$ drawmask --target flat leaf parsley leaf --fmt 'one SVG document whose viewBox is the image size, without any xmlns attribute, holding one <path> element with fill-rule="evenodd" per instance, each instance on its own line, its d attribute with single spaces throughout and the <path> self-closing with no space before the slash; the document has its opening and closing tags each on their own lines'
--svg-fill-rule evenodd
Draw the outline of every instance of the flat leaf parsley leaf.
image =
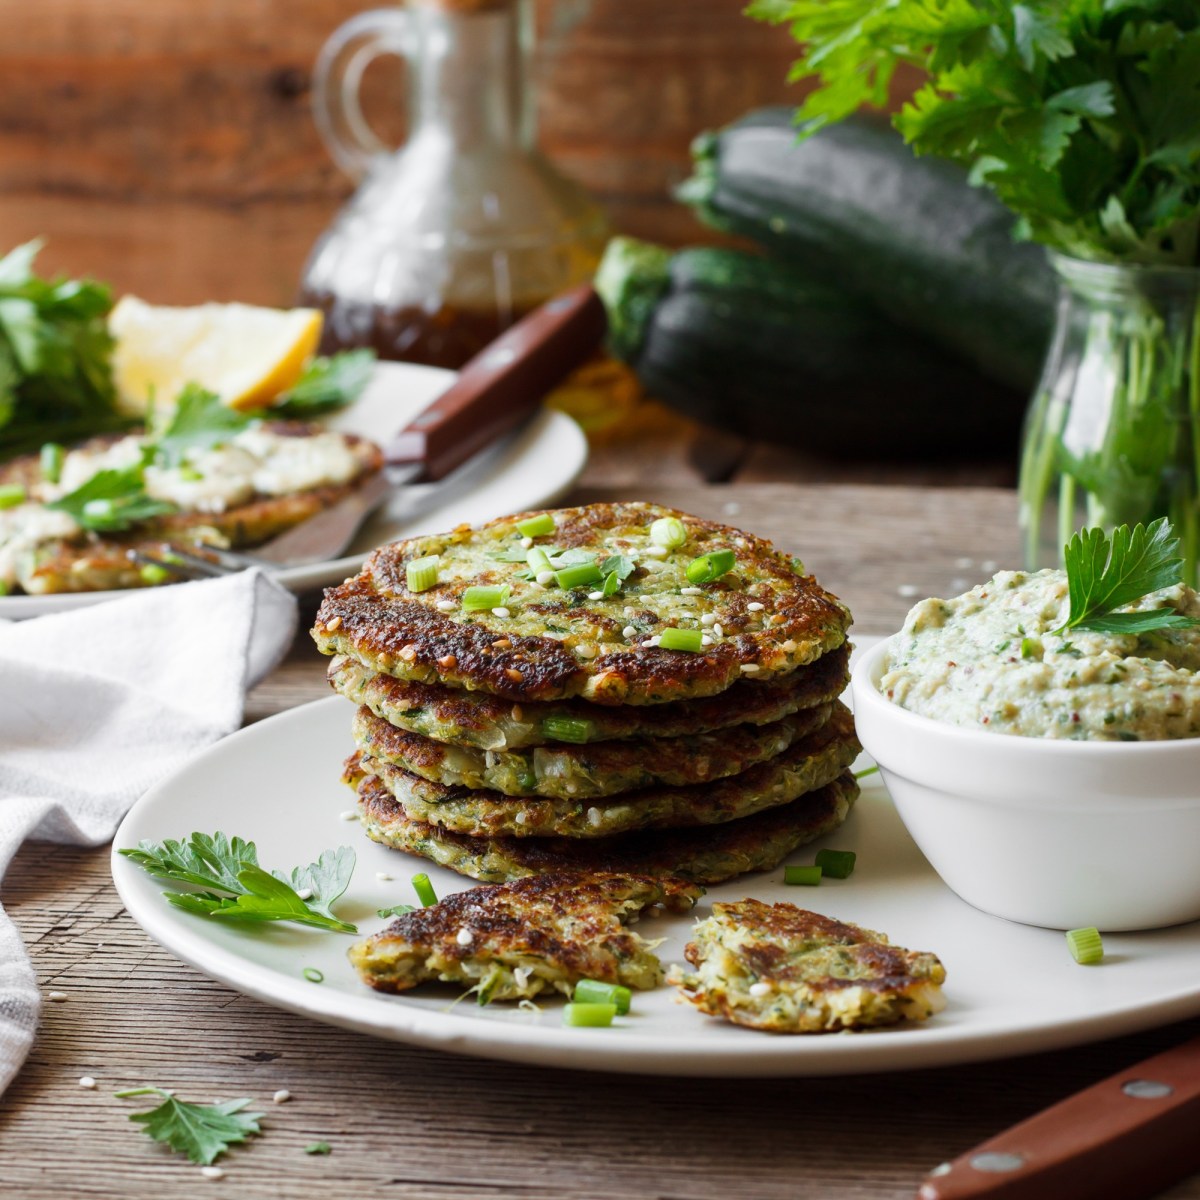
<svg viewBox="0 0 1200 1200">
<path fill-rule="evenodd" d="M 147 1095 L 163 1096 L 163 1103 L 153 1110 L 131 1114 L 129 1119 L 144 1126 L 144 1131 L 155 1140 L 166 1144 L 196 1164 L 210 1165 L 233 1144 L 247 1142 L 251 1136 L 261 1133 L 259 1122 L 265 1114 L 258 1112 L 243 1112 L 252 1101 L 246 1098 L 208 1105 L 179 1101 L 170 1092 L 154 1087 L 146 1087 L 114 1093 L 119 1098 Z"/>
<path fill-rule="evenodd" d="M 293 869 L 291 876 L 268 872 L 259 865 L 255 843 L 219 832 L 209 835 L 194 833 L 185 842 L 169 839 L 159 844 L 145 839 L 136 847 L 118 851 L 155 876 L 208 889 L 200 892 L 168 892 L 163 895 L 174 906 L 197 915 L 252 922 L 285 920 L 335 932 L 357 933 L 356 927 L 333 916 L 331 906 L 346 890 L 355 866 L 355 851 L 348 846 L 323 852 L 317 862 Z"/>
<path fill-rule="evenodd" d="M 1181 582 L 1178 543 L 1165 516 L 1148 525 L 1118 526 L 1109 538 L 1100 528 L 1077 531 L 1064 550 L 1070 605 L 1068 620 L 1055 632 L 1060 635 L 1071 629 L 1120 634 L 1136 634 L 1158 630 L 1190 628 L 1200 625 L 1200 621 L 1169 608 L 1120 613 L 1112 610 L 1133 603 L 1152 592 L 1173 586 Z"/>
<path fill-rule="evenodd" d="M 54 501 L 48 502 L 44 507 L 68 513 L 82 528 L 98 532 L 115 532 L 127 530 L 135 524 L 177 511 L 175 505 L 151 497 L 145 490 L 142 464 L 137 464 L 126 468 L 101 470 L 78 488 Z"/>
<path fill-rule="evenodd" d="M 306 418 L 343 407 L 357 399 L 369 382 L 375 369 L 376 355 L 374 351 L 366 348 L 346 351 L 327 357 L 318 357 L 309 363 L 301 377 L 291 388 L 284 392 L 266 414 L 291 418 Z"/>
<path fill-rule="evenodd" d="M 188 383 L 180 392 L 174 410 L 154 441 L 156 460 L 168 467 L 180 465 L 190 451 L 211 449 L 228 442 L 238 433 L 249 427 L 253 418 L 224 404 L 219 396 L 195 383 Z"/>
</svg>

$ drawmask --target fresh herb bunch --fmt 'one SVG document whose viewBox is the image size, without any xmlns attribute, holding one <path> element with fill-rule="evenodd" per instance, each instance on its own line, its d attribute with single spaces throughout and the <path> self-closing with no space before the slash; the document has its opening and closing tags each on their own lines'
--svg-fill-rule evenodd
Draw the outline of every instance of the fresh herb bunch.
<svg viewBox="0 0 1200 1200">
<path fill-rule="evenodd" d="M 748 11 L 758 19 L 787 25 L 804 48 L 792 76 L 818 81 L 797 114 L 805 134 L 847 116 L 865 104 L 884 106 L 896 67 L 907 63 L 928 72 L 929 80 L 894 120 L 917 154 L 936 154 L 965 165 L 1019 216 L 1019 233 L 1074 257 L 1101 261 L 1200 266 L 1200 6 L 1193 0 L 824 0 L 753 0 Z"/>
<path fill-rule="evenodd" d="M 204 889 L 199 892 L 164 892 L 169 903 L 188 912 L 219 919 L 253 922 L 286 920 L 334 932 L 357 933 L 356 927 L 335 917 L 330 907 L 347 889 L 355 866 L 355 853 L 349 846 L 323 852 L 315 863 L 293 869 L 289 876 L 277 871 L 269 873 L 259 865 L 255 843 L 218 832 L 211 835 L 194 833 L 186 840 L 168 839 L 159 844 L 145 839 L 137 847 L 118 850 L 152 875 Z"/>
<path fill-rule="evenodd" d="M 1119 634 L 1134 634 L 1200 626 L 1200 621 L 1167 607 L 1135 612 L 1115 612 L 1117 608 L 1134 603 L 1153 592 L 1179 584 L 1183 560 L 1179 553 L 1179 543 L 1166 519 L 1162 518 L 1148 525 L 1120 526 L 1109 537 L 1098 527 L 1077 531 L 1064 549 L 1069 596 L 1069 616 L 1056 633 L 1062 635 L 1072 629 Z"/>
<path fill-rule="evenodd" d="M 16 248 L 0 259 L 0 459 L 35 450 L 46 441 L 64 442 L 129 426 L 129 419 L 117 412 L 111 361 L 112 340 L 105 319 L 112 303 L 109 289 L 90 280 L 45 280 L 34 274 L 33 263 L 43 243 L 34 240 Z"/>
</svg>

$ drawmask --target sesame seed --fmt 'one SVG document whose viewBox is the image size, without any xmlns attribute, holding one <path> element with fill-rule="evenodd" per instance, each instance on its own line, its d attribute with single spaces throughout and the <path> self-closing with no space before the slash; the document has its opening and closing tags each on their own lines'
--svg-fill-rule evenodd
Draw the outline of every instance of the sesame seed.
<svg viewBox="0 0 1200 1200">
<path fill-rule="evenodd" d="M 339 616 L 335 616 L 325 624 L 326 632 L 333 632 L 340 628 L 342 624 L 342 618 Z"/>
<path fill-rule="evenodd" d="M 699 587 L 693 586 L 689 586 L 681 588 L 681 595 L 696 596 L 703 594 L 703 590 Z"/>
<path fill-rule="evenodd" d="M 581 657 L 589 660 L 596 657 L 599 652 L 598 646 L 590 643 L 578 645 L 575 649 L 577 654 Z"/>
<path fill-rule="evenodd" d="M 715 623 L 712 627 L 714 636 L 721 639 L 724 635 L 723 626 L 719 623 Z"/>
<path fill-rule="evenodd" d="M 67 1001 L 68 997 L 66 993 L 61 991 L 49 991 L 47 997 L 50 1001 L 59 1002 Z"/>
<path fill-rule="evenodd" d="M 713 638 L 708 635 L 703 635 L 701 639 L 701 646 L 713 645 Z"/>
<path fill-rule="evenodd" d="M 590 825 L 597 827 L 601 824 L 602 816 L 599 809 L 595 807 L 590 807 L 587 812 L 587 820 Z"/>
<path fill-rule="evenodd" d="M 528 536 L 521 539 L 521 544 L 522 548 L 529 550 L 533 545 L 533 538 Z"/>
<path fill-rule="evenodd" d="M 449 654 L 437 659 L 437 665 L 443 670 L 453 670 L 457 665 L 457 661 L 456 656 Z"/>
<path fill-rule="evenodd" d="M 358 812 L 354 809 L 349 809 L 341 812 L 340 819 L 347 821 L 353 821 L 358 819 Z"/>
<path fill-rule="evenodd" d="M 535 591 L 545 590 L 543 586 L 535 580 L 528 583 L 529 588 Z"/>
<path fill-rule="evenodd" d="M 491 609 L 492 615 L 504 619 L 511 618 L 511 611 L 506 607 L 502 606 L 498 606 Z"/>
<path fill-rule="evenodd" d="M 410 662 L 414 661 L 417 655 L 417 648 L 412 644 L 407 644 L 399 652 L 398 656 L 406 662 Z"/>
<path fill-rule="evenodd" d="M 218 1180 L 223 1178 L 225 1174 L 224 1169 L 218 1166 L 203 1166 L 200 1172 L 203 1177 L 213 1180 Z"/>
<path fill-rule="evenodd" d="M 994 574 L 998 568 L 998 563 L 994 560 L 985 560 L 980 565 L 982 571 L 987 574 Z"/>
<path fill-rule="evenodd" d="M 279 1089 L 274 1094 L 272 1098 L 274 1104 L 281 1104 L 287 1102 L 291 1097 L 290 1091 L 286 1089 Z"/>
<path fill-rule="evenodd" d="M 960 557 L 955 560 L 955 566 L 960 570 L 970 569 L 973 565 L 973 560 L 969 557 Z"/>
<path fill-rule="evenodd" d="M 768 982 L 764 981 L 759 981 L 750 986 L 749 991 L 750 995 L 757 997 L 761 997 L 770 994 L 773 989 L 772 985 Z"/>
<path fill-rule="evenodd" d="M 80 1087 L 87 1089 L 95 1089 L 97 1085 L 94 1077 L 85 1075 L 80 1078 L 78 1082 Z"/>
<path fill-rule="evenodd" d="M 741 510 L 740 503 L 732 501 L 724 503 L 723 510 L 726 515 L 735 516 L 739 514 Z"/>
<path fill-rule="evenodd" d="M 709 613 L 701 615 L 701 624 L 704 626 L 713 626 L 716 622 L 716 615 Z"/>
<path fill-rule="evenodd" d="M 741 672 L 745 674 L 754 674 L 760 672 L 760 665 L 753 663 L 743 663 L 740 668 Z"/>
<path fill-rule="evenodd" d="M 661 638 L 656 635 L 641 643 L 643 648 L 653 648 L 659 646 Z"/>
<path fill-rule="evenodd" d="M 443 613 L 447 613 L 453 611 L 456 607 L 455 603 L 448 599 L 443 599 L 436 602 L 436 608 Z"/>
<path fill-rule="evenodd" d="M 897 587 L 897 594 L 902 597 L 907 598 L 915 597 L 919 592 L 919 588 L 913 584 L 902 584 Z"/>
<path fill-rule="evenodd" d="M 748 611 L 755 612 L 762 611 L 766 607 L 763 603 L 755 601 L 748 604 L 747 607 Z"/>
<path fill-rule="evenodd" d="M 303 900 L 307 900 L 311 898 L 313 894 L 312 888 L 305 887 L 299 890 L 296 893 L 299 898 Z"/>
<path fill-rule="evenodd" d="M 588 592 L 588 599 L 594 601 L 604 599 L 604 593 L 601 591 Z"/>
<path fill-rule="evenodd" d="M 512 643 L 510 639 L 506 638 L 500 638 L 492 643 L 491 649 L 498 651 L 501 651 L 511 649 Z"/>
<path fill-rule="evenodd" d="M 514 705 L 511 710 L 511 716 L 514 721 L 521 722 L 523 719 L 523 708 L 519 705 Z"/>
<path fill-rule="evenodd" d="M 471 930 L 463 928 L 458 931 L 456 937 L 456 941 L 459 945 L 464 946 L 470 945 L 473 941 L 474 936 Z"/>
<path fill-rule="evenodd" d="M 528 820 L 528 813 L 520 809 L 515 815 L 515 823 L 524 825 Z"/>
<path fill-rule="evenodd" d="M 391 881 L 395 878 L 391 873 L 380 871 L 375 873 L 378 881 Z"/>
<path fill-rule="evenodd" d="M 633 606 L 629 606 L 625 606 L 623 611 L 625 616 L 630 616 L 634 614 L 636 610 Z"/>
<path fill-rule="evenodd" d="M 789 639 L 782 644 L 781 648 L 784 653 L 789 654 L 795 652 L 797 645 L 794 640 Z"/>
<path fill-rule="evenodd" d="M 536 582 L 543 586 L 548 586 L 552 584 L 557 580 L 554 572 L 549 570 L 542 570 L 536 576 Z"/>
<path fill-rule="evenodd" d="M 504 673 L 507 678 L 513 682 L 522 682 L 524 678 L 522 672 L 513 668 L 507 668 Z"/>
<path fill-rule="evenodd" d="M 655 558 L 664 558 L 669 554 L 669 550 L 665 547 L 656 544 L 645 547 L 644 553 L 649 556 Z"/>
<path fill-rule="evenodd" d="M 637 630 L 632 626 L 626 626 L 622 631 L 622 637 L 628 640 L 637 637 Z"/>
</svg>

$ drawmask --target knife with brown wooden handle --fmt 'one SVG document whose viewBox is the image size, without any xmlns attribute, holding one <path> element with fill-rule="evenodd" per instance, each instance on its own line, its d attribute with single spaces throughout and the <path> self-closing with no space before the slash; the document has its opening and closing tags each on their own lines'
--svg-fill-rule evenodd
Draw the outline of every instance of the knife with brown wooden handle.
<svg viewBox="0 0 1200 1200">
<path fill-rule="evenodd" d="M 916 1193 L 919 1200 L 1136 1200 L 1155 1196 L 1174 1181 L 1200 1169 L 1200 1037 L 1144 1061 L 1070 1097 L 934 1170 Z"/>
<path fill-rule="evenodd" d="M 455 381 L 385 447 L 385 470 L 338 503 L 253 551 L 256 559 L 279 565 L 296 565 L 337 557 L 352 539 L 362 522 L 395 488 L 409 483 L 440 480 L 531 416 L 542 397 L 601 345 L 607 325 L 603 303 L 590 285 L 583 285 L 555 297 L 510 328 L 464 366 Z"/>
</svg>

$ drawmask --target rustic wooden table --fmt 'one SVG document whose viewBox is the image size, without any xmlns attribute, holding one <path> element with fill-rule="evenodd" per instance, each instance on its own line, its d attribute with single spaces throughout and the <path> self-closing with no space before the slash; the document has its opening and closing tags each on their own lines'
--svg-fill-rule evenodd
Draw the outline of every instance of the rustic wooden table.
<svg viewBox="0 0 1200 1200">
<path fill-rule="evenodd" d="M 157 947 L 124 912 L 108 877 L 108 850 L 76 851 L 34 843 L 19 854 L 5 881 L 3 899 L 26 939 L 43 988 L 66 992 L 66 1002 L 48 1004 L 32 1056 L 0 1106 L 0 1195 L 15 1200 L 86 1197 L 144 1200 L 202 1195 L 257 1198 L 554 1196 L 578 1198 L 723 1200 L 727 1197 L 878 1200 L 911 1196 L 926 1170 L 1065 1095 L 1200 1031 L 1200 1020 L 1070 1051 L 926 1072 L 800 1081 L 682 1081 L 573 1073 L 457 1057 L 375 1040 L 277 1011 L 209 980 Z M 637 494 L 752 528 L 795 553 L 853 608 L 862 633 L 896 628 L 913 596 L 958 591 L 1013 557 L 1014 496 L 998 490 L 769 485 L 675 486 L 639 486 Z M 227 1176 L 212 1184 L 189 1164 L 137 1133 L 112 1091 L 148 1084 L 174 1088 L 187 1099 L 253 1097 L 268 1113 L 264 1136 L 222 1160 Z M 326 694 L 322 660 L 302 636 L 285 664 L 250 696 L 249 721 Z M 1199 1175 L 1166 1193 L 1175 1200 L 1200 1198 Z M 631 490 L 586 488 L 571 499 L 614 498 Z M 319 1139 L 332 1144 L 330 1157 L 306 1157 L 303 1147 Z M 269 1098 L 282 1087 L 293 1100 L 276 1108 Z M 97 1078 L 96 1091 L 78 1087 L 84 1074 Z"/>
</svg>

